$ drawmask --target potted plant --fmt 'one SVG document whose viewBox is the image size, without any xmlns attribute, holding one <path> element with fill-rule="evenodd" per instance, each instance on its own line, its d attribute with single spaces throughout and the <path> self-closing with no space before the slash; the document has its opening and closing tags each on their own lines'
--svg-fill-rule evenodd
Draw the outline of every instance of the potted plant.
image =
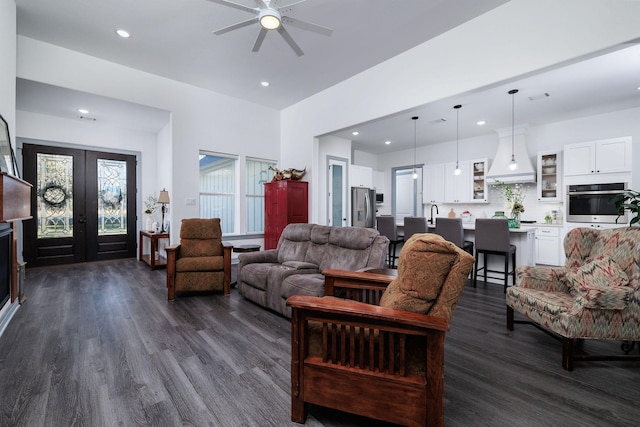
<svg viewBox="0 0 640 427">
<path fill-rule="evenodd" d="M 509 228 L 520 228 L 520 219 L 521 215 L 525 210 L 523 203 L 526 193 L 526 187 L 522 184 L 508 184 L 498 180 L 491 186 L 494 190 L 498 191 L 500 195 L 504 200 L 506 204 L 505 208 L 511 214 L 511 218 L 509 218 Z"/>
<path fill-rule="evenodd" d="M 630 225 L 640 222 L 640 192 L 632 190 L 625 190 L 624 192 L 614 197 L 613 201 L 614 201 L 619 217 L 618 218 L 624 214 L 625 210 L 631 212 L 633 216 L 630 220 Z"/>
</svg>

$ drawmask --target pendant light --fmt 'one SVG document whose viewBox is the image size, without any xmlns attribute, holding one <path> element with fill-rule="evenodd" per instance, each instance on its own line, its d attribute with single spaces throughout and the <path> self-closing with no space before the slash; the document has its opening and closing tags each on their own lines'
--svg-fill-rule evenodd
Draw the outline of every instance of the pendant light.
<svg viewBox="0 0 640 427">
<path fill-rule="evenodd" d="M 416 160 L 417 140 L 417 120 L 420 118 L 417 116 L 415 116 L 411 118 L 414 122 L 414 154 L 413 171 L 412 178 L 417 181 L 418 175 L 416 169 Z"/>
<path fill-rule="evenodd" d="M 459 167 L 459 109 L 463 106 L 459 105 L 456 105 L 453 107 L 456 111 L 456 165 L 454 171 L 454 175 L 460 175 L 462 171 Z"/>
<path fill-rule="evenodd" d="M 514 148 L 515 142 L 514 144 L 515 136 L 515 96 L 518 92 L 518 89 L 513 89 L 508 92 L 508 94 L 512 95 L 512 153 L 511 160 L 508 166 L 509 169 L 513 171 L 517 169 L 518 165 L 515 159 Z"/>
</svg>

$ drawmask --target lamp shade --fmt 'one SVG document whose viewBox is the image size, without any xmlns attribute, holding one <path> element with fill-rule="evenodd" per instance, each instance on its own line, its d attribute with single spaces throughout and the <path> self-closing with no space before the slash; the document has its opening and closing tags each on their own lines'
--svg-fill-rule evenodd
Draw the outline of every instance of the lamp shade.
<svg viewBox="0 0 640 427">
<path fill-rule="evenodd" d="M 170 198 L 168 193 L 169 192 L 164 189 L 160 191 L 158 198 L 157 203 L 164 204 L 169 204 L 170 202 Z"/>
</svg>

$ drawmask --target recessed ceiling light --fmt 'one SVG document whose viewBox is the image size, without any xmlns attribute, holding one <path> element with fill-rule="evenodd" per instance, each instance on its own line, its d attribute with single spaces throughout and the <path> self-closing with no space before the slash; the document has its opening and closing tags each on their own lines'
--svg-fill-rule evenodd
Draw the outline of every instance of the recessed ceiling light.
<svg viewBox="0 0 640 427">
<path fill-rule="evenodd" d="M 391 143 L 392 142 L 388 140 L 386 141 L 385 142 L 386 145 L 390 145 Z"/>
<path fill-rule="evenodd" d="M 481 120 L 477 122 L 477 125 L 481 126 L 486 124 L 486 121 L 482 120 Z"/>
<path fill-rule="evenodd" d="M 77 110 L 79 113 L 84 114 L 89 114 L 89 110 L 82 108 L 81 108 Z"/>
<path fill-rule="evenodd" d="M 267 87 L 271 84 L 267 81 L 262 81 L 260 84 L 264 87 Z"/>
<path fill-rule="evenodd" d="M 130 37 L 130 33 L 127 31 L 123 29 L 117 29 L 116 32 L 116 34 L 123 38 L 128 38 Z"/>
<path fill-rule="evenodd" d="M 352 135 L 356 136 L 359 135 L 359 132 L 357 131 L 354 131 L 353 130 Z"/>
</svg>

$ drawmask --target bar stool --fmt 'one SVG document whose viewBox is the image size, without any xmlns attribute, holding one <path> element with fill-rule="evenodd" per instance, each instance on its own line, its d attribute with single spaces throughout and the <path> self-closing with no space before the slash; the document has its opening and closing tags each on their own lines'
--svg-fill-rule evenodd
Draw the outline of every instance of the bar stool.
<svg viewBox="0 0 640 427">
<path fill-rule="evenodd" d="M 510 244 L 510 235 L 507 219 L 476 219 L 475 226 L 475 254 L 476 261 L 473 280 L 474 287 L 476 287 L 478 271 L 484 270 L 484 281 L 487 282 L 487 272 L 494 273 L 498 273 L 504 276 L 504 290 L 505 294 L 508 284 L 508 278 L 511 274 L 513 283 L 515 285 L 516 276 L 515 272 L 516 258 L 516 246 Z M 504 257 L 504 271 L 488 269 L 487 261 L 488 255 L 499 255 Z M 479 255 L 483 254 L 483 266 L 479 268 Z M 512 260 L 512 270 L 509 272 L 509 255 Z M 490 277 L 493 278 L 500 279 L 503 277 Z"/>
<path fill-rule="evenodd" d="M 404 239 L 407 240 L 414 234 L 419 233 L 427 233 L 427 223 L 425 217 L 414 217 L 408 216 L 404 218 Z"/>
<path fill-rule="evenodd" d="M 396 222 L 394 217 L 390 215 L 376 216 L 377 224 L 377 228 L 380 234 L 387 237 L 390 241 L 388 255 L 388 264 L 390 268 L 395 268 L 395 260 L 399 257 L 395 255 L 397 244 L 404 242 L 404 236 L 398 235 Z"/>
<path fill-rule="evenodd" d="M 474 243 L 471 241 L 464 241 L 464 232 L 461 218 L 437 218 L 436 220 L 435 233 L 441 235 L 444 239 L 453 243 L 464 250 L 473 255 L 474 249 Z"/>
</svg>

